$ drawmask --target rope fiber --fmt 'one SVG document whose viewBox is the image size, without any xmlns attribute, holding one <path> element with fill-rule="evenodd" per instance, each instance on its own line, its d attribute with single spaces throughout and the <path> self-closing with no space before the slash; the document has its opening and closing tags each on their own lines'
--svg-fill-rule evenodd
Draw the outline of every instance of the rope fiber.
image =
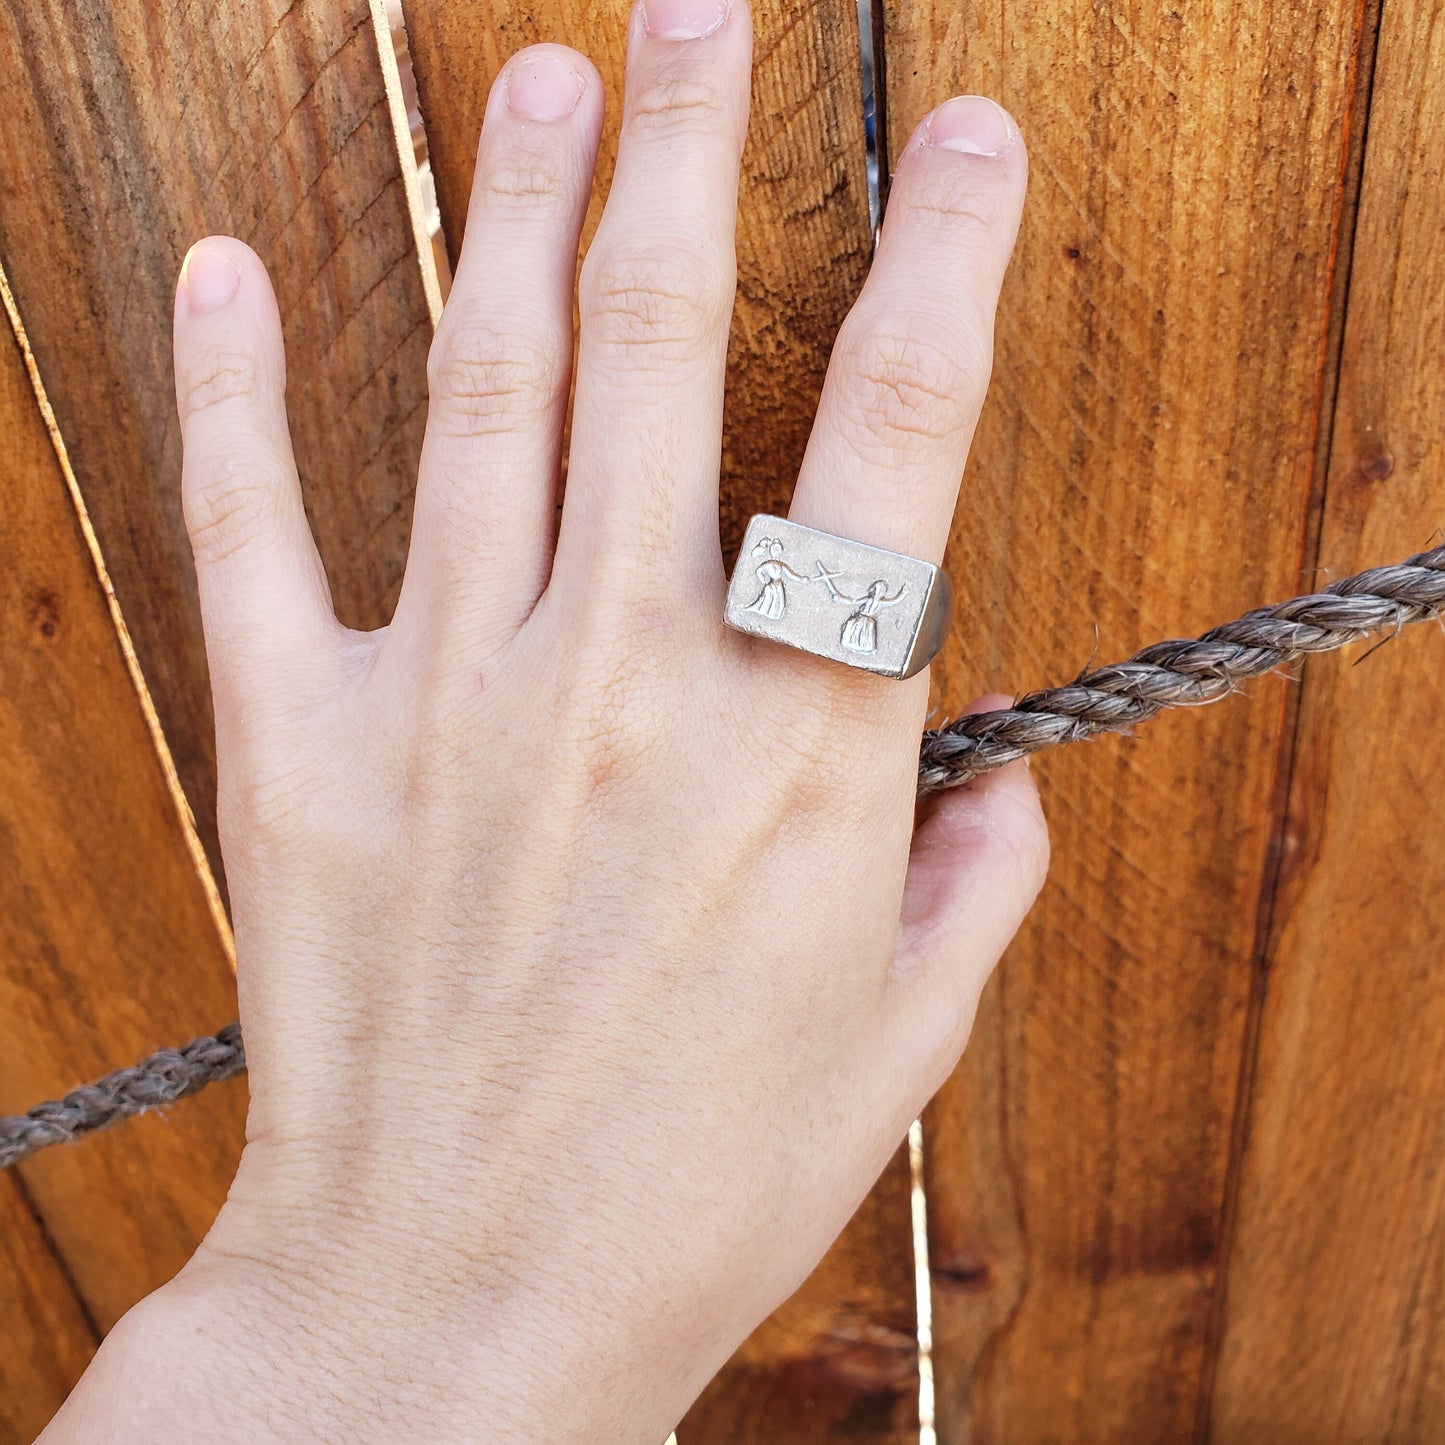
<svg viewBox="0 0 1445 1445">
<path fill-rule="evenodd" d="M 1146 647 L 1125 661 L 1081 672 L 1071 683 L 1022 695 L 1010 708 L 964 716 L 922 735 L 918 795 L 924 796 L 961 785 L 986 772 L 1047 748 L 1109 732 L 1128 732 L 1166 707 L 1209 703 L 1228 695 L 1243 683 L 1311 654 L 1331 651 L 1383 630 L 1395 635 L 1408 623 L 1441 618 L 1445 610 L 1445 549 L 1445 544 L 1392 565 L 1375 568 L 1338 580 L 1318 592 L 1252 611 L 1195 639 L 1165 641 Z M 166 1050 L 17 1116 L 0 1117 L 0 1170 L 51 1145 L 69 1141 L 146 1110 L 168 1104 L 246 1070 L 240 1023 L 231 1023 L 213 1037 L 198 1038 L 177 1049 Z"/>
<path fill-rule="evenodd" d="M 169 1104 L 246 1070 L 246 1060 L 239 1022 L 232 1022 L 212 1037 L 195 1038 L 180 1048 L 160 1050 L 131 1068 L 121 1069 L 66 1094 L 61 1100 L 42 1103 L 20 1116 L 0 1117 L 0 1168 L 5 1168 L 47 1146 L 68 1141 L 152 1108 Z"/>
</svg>

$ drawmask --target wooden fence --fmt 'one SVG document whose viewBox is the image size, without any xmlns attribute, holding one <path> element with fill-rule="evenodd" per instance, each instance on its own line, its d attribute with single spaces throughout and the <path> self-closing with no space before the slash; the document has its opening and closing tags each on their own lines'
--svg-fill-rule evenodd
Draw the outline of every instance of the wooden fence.
<svg viewBox="0 0 1445 1445">
<path fill-rule="evenodd" d="M 1445 809 L 1445 641 L 1421 628 L 1354 667 L 1334 656 L 1228 702 L 1039 762 L 1056 850 L 1048 888 L 987 993 L 968 1055 L 924 1120 L 933 1420 L 940 1441 L 1423 1441 L 1445 1439 Z M 21 340 L 0 340 L 0 1112 L 9 1112 L 235 1015 L 213 802 L 214 760 L 201 633 L 180 509 L 169 343 L 172 284 L 187 244 L 212 230 L 245 237 L 269 262 L 285 319 L 298 464 L 343 621 L 383 622 L 401 579 L 434 313 L 380 0 L 170 6 L 157 0 L 10 0 L 0 11 L 0 252 Z M 959 89 L 995 94 L 1019 117 L 1032 153 L 1032 191 L 1000 318 L 997 368 L 948 555 L 962 616 L 935 676 L 939 703 L 1065 679 L 1096 650 L 1101 661 L 1423 546 L 1445 518 L 1444 0 L 874 0 L 883 167 L 930 105 Z M 834 330 L 867 270 L 870 234 L 854 0 L 759 0 L 754 120 L 745 161 L 724 493 L 724 536 L 734 545 L 747 513 L 785 504 Z M 116 1317 L 180 1265 L 220 1204 L 241 1143 L 245 1093 L 240 1081 L 0 1176 L 0 1438 L 26 1440 L 52 1412 Z M 920 1376 L 908 1159 L 901 1154 L 811 1282 L 746 1344 L 678 1429 L 683 1442 L 919 1439 Z M 591 53 L 616 95 L 624 50 L 621 0 L 408 0 L 410 42 L 449 252 L 460 244 L 474 144 L 488 83 L 514 47 L 562 38 Z"/>
</svg>

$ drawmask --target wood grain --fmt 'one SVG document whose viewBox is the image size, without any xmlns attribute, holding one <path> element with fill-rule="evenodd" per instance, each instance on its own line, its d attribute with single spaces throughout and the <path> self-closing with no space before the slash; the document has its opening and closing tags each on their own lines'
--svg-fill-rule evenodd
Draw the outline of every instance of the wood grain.
<svg viewBox="0 0 1445 1445">
<path fill-rule="evenodd" d="M 926 1121 L 940 1440 L 1432 1440 L 1445 1410 L 1445 1111 L 1442 1089 L 1445 839 L 1430 783 L 1445 769 L 1445 670 L 1429 632 L 1396 641 L 1356 670 L 1331 658 L 1309 666 L 1297 717 L 1282 685 L 1038 763 L 1056 846 L 1052 882 L 987 995 L 967 1058 Z M 1385 9 L 1335 411 L 1329 409 L 1355 69 L 1370 28 L 1358 3 L 1208 0 L 1197 7 L 884 0 L 892 152 L 931 104 L 960 89 L 998 94 L 1030 141 L 1034 187 L 999 326 L 999 360 L 949 557 L 964 619 L 938 669 L 938 701 L 952 710 L 986 686 L 1026 687 L 1075 671 L 1094 650 L 1111 657 L 1301 589 L 1313 552 L 1336 575 L 1422 547 L 1443 516 L 1439 188 L 1445 177 L 1445 5 L 1406 0 Z M 186 243 L 210 229 L 244 235 L 271 263 L 287 322 L 300 467 L 343 617 L 358 626 L 383 620 L 401 578 L 430 316 L 365 0 L 180 9 L 40 0 L 0 11 L 0 64 L 10 101 L 0 143 L 0 242 L 180 769 L 215 861 L 206 677 L 179 508 L 168 354 L 170 287 Z M 0 1111 L 14 1109 L 233 1016 L 224 946 L 22 359 L 0 336 L 0 548 Z M 867 268 L 868 230 L 852 6 L 822 0 L 801 10 L 759 7 L 755 121 L 745 166 L 721 517 L 730 548 L 750 511 L 785 505 L 834 329 Z M 28 1439 L 83 1366 L 98 1333 L 183 1261 L 216 1209 L 240 1144 L 245 1086 L 238 1082 L 0 1178 L 0 1439 Z M 917 1438 L 907 1158 L 901 1155 L 810 1283 L 750 1339 L 680 1427 L 680 1442 Z M 486 86 L 513 48 L 563 38 L 590 51 L 618 97 L 623 17 L 586 0 L 532 7 L 412 0 L 409 19 L 447 234 L 456 255 Z"/>
<path fill-rule="evenodd" d="M 752 512 L 785 510 L 808 433 L 834 333 L 863 280 L 871 250 L 855 7 L 843 0 L 813 0 L 802 6 L 754 4 L 755 52 L 752 123 L 742 165 L 738 239 L 738 295 L 731 337 L 721 508 L 724 548 L 731 555 Z M 894 1164 L 809 1284 L 746 1344 L 678 1430 L 679 1441 L 914 1440 L 917 1436 L 917 1368 L 907 1166 Z M 608 118 L 584 240 L 591 239 L 612 172 L 625 56 L 625 11 L 583 0 L 528 4 L 412 0 L 405 11 L 445 233 L 454 262 L 462 242 L 476 146 L 488 89 L 509 54 L 542 40 L 568 42 L 594 59 L 608 88 Z"/>
<path fill-rule="evenodd" d="M 866 276 L 871 249 L 855 6 L 842 0 L 810 0 L 803 5 L 754 4 L 753 114 L 742 166 L 738 219 L 738 292 L 731 337 L 722 481 L 722 520 L 725 550 L 734 551 L 751 512 L 785 508 L 805 445 L 834 333 Z M 453 262 L 462 244 L 478 134 L 489 88 L 507 57 L 525 45 L 551 40 L 574 45 L 596 62 L 607 88 L 608 113 L 582 249 L 593 234 L 612 174 L 624 70 L 626 13 L 622 7 L 591 0 L 552 0 L 543 4 L 418 1 L 405 10 L 443 224 Z"/>
<path fill-rule="evenodd" d="M 6 93 L 6 125 L 0 129 L 0 247 L 159 712 L 213 865 L 220 872 L 214 821 L 214 763 L 206 668 L 178 485 L 180 453 L 169 353 L 173 285 L 187 245 L 209 232 L 230 232 L 253 244 L 268 265 L 280 300 L 291 373 L 290 412 L 303 484 L 342 620 L 359 627 L 383 622 L 399 586 L 424 409 L 429 315 L 368 0 L 267 0 L 257 4 L 158 6 L 146 0 L 39 0 L 0 8 L 0 73 Z"/>
<path fill-rule="evenodd" d="M 1445 643 L 1428 629 L 1390 643 L 1357 668 L 1333 659 L 1310 664 L 1304 677 L 1298 754 L 1289 792 L 1280 889 L 1269 944 L 1259 1053 L 1243 1158 L 1209 1434 L 1215 1441 L 1439 1441 L 1445 1414 L 1445 923 L 1445 816 L 1438 803 L 1445 762 Z M 1408 0 L 1383 7 L 1319 556 L 1334 576 L 1417 551 L 1445 519 L 1445 383 L 1439 363 L 1445 331 L 1445 244 L 1438 218 L 1445 173 L 1445 5 Z"/>
<path fill-rule="evenodd" d="M 22 1445 L 33 1440 L 62 1403 L 90 1359 L 98 1338 L 72 1285 L 34 1213 L 19 1176 L 0 1176 L 0 1338 L 6 1342 L 0 1353 L 0 1443 Z"/>
<path fill-rule="evenodd" d="M 163 1046 L 209 1031 L 235 1016 L 235 982 L 211 897 L 193 863 L 175 793 L 155 749 L 101 582 L 16 340 L 7 322 L 0 338 L 0 433 L 7 438 L 0 509 L 0 746 L 0 1113 L 17 1112 Z M 137 1299 L 174 1273 L 194 1249 L 223 1199 L 244 1139 L 245 1086 L 238 1081 L 213 1088 L 170 1114 L 145 1118 L 76 1147 L 50 1150 L 19 1167 L 18 1176 L 95 1322 L 105 1330 Z M 41 1269 L 41 1243 L 26 1251 Z M 32 1329 L 48 1328 L 42 1311 Z"/>
<path fill-rule="evenodd" d="M 1016 114 L 1031 150 L 1032 190 L 999 321 L 997 364 L 949 554 L 963 619 L 938 670 L 939 700 L 954 709 L 987 686 L 1023 690 L 1169 635 L 1189 635 L 1251 606 L 1298 591 L 1318 438 L 1359 21 L 1355 6 L 1212 1 L 1194 7 L 889 0 L 884 4 L 891 153 L 933 104 L 959 90 L 994 94 Z M 1055 845 L 1051 882 L 987 994 L 973 1047 L 926 1122 L 940 1440 L 1180 1440 L 1192 1431 L 1219 1252 L 1233 1107 L 1246 1031 L 1260 891 L 1274 822 L 1275 763 L 1285 742 L 1283 686 L 1268 681 L 1246 699 L 1153 723 L 1137 742 L 1102 741 L 1038 763 Z"/>
</svg>

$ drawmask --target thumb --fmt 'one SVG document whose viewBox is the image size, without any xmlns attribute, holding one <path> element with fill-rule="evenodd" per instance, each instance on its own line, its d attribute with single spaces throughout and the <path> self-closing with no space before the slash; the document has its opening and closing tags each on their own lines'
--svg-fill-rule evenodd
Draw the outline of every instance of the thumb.
<svg viewBox="0 0 1445 1445">
<path fill-rule="evenodd" d="M 911 849 L 890 983 L 887 1031 L 890 1068 L 911 1072 L 920 1091 L 914 1101 L 918 1107 L 941 1085 L 961 1055 L 984 984 L 1042 888 L 1048 866 L 1049 838 L 1038 794 L 1026 761 L 1020 760 L 926 801 Z M 999 693 L 978 698 L 966 711 L 972 713 L 1007 707 L 1013 699 Z"/>
</svg>

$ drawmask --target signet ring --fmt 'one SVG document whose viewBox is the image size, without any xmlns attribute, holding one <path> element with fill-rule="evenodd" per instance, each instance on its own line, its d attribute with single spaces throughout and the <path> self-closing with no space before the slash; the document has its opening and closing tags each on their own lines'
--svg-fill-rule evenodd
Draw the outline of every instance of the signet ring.
<svg viewBox="0 0 1445 1445">
<path fill-rule="evenodd" d="M 953 602 L 952 589 L 944 571 L 927 561 L 831 534 L 762 513 L 750 519 L 729 585 L 723 620 L 732 628 L 888 678 L 905 679 L 922 670 L 938 652 L 950 624 Z"/>
</svg>

